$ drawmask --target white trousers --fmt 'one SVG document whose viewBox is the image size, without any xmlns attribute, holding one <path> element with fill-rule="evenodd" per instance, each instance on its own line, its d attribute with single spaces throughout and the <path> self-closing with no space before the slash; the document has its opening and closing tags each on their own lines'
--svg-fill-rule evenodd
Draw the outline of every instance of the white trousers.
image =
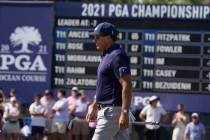
<svg viewBox="0 0 210 140">
<path fill-rule="evenodd" d="M 121 107 L 105 107 L 98 111 L 97 122 L 97 123 L 94 135 L 92 139 L 93 140 L 130 140 L 129 133 L 128 129 L 122 130 L 124 131 L 119 131 L 119 119 L 121 112 Z"/>
</svg>

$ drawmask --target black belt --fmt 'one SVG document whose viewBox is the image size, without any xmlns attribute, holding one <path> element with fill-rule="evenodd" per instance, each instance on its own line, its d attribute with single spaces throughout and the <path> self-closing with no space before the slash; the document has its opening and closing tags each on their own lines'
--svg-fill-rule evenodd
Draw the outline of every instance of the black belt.
<svg viewBox="0 0 210 140">
<path fill-rule="evenodd" d="M 121 105 L 111 104 L 97 104 L 98 111 L 99 110 L 103 109 L 101 108 L 110 107 L 119 107 Z"/>
</svg>

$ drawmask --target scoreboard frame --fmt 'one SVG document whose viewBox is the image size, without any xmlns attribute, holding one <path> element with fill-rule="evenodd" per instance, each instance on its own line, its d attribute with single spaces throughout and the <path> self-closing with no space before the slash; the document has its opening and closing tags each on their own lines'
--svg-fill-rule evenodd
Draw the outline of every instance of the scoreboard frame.
<svg viewBox="0 0 210 140">
<path fill-rule="evenodd" d="M 65 50 L 65 58 L 60 64 L 64 63 L 73 69 L 77 69 L 77 73 L 63 74 L 63 78 L 82 78 L 81 80 L 75 79 L 69 85 L 65 85 L 65 79 L 63 81 L 61 85 L 52 84 L 54 88 L 62 87 L 69 88 L 72 86 L 78 86 L 85 89 L 91 90 L 95 89 L 97 67 L 100 60 L 99 58 L 101 53 L 92 48 L 95 47 L 94 43 L 88 34 L 98 23 L 108 21 L 116 25 L 120 32 L 118 43 L 124 48 L 130 58 L 131 68 L 131 73 L 133 81 L 133 87 L 135 92 L 154 92 L 182 94 L 209 94 L 210 88 L 210 77 L 210 72 L 208 72 L 208 67 L 210 63 L 208 47 L 210 38 L 208 30 L 210 30 L 209 24 L 210 22 L 210 7 L 206 5 L 161 5 L 139 4 L 124 4 L 94 3 L 80 3 L 62 4 L 62 2 L 56 3 L 55 33 L 55 41 L 59 41 L 63 39 L 67 45 L 78 44 L 80 49 L 76 50 L 75 47 L 71 47 L 75 49 Z M 138 10 L 138 15 L 135 15 L 134 9 Z M 87 84 L 89 77 L 90 79 L 91 86 Z M 61 38 L 56 35 L 59 30 Z M 57 76 L 55 71 L 54 71 L 53 77 Z M 75 84 L 78 83 L 76 82 L 86 84 L 86 85 Z M 54 50 L 54 54 L 60 51 Z M 168 48 L 168 52 L 164 51 Z M 177 86 L 177 90 L 173 88 Z M 63 46 L 68 47 L 63 44 Z"/>
</svg>

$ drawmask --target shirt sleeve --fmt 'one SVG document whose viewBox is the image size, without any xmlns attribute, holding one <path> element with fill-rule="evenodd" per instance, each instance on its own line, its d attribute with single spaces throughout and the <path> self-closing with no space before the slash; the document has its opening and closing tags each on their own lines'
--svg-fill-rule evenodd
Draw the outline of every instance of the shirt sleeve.
<svg viewBox="0 0 210 140">
<path fill-rule="evenodd" d="M 30 113 L 33 112 L 33 104 L 31 104 L 29 108 L 29 111 Z"/>
<path fill-rule="evenodd" d="M 126 54 L 118 54 L 113 60 L 111 65 L 114 72 L 114 74 L 116 77 L 118 79 L 125 75 L 130 74 L 130 66 L 128 56 L 127 58 Z"/>
<path fill-rule="evenodd" d="M 57 103 L 56 101 L 52 107 L 52 111 L 53 110 L 57 107 Z"/>
<path fill-rule="evenodd" d="M 147 111 L 147 106 L 143 108 L 140 114 L 146 115 Z"/>
<path fill-rule="evenodd" d="M 9 113 L 9 108 L 10 107 L 6 106 L 5 105 L 4 112 Z"/>
<path fill-rule="evenodd" d="M 8 117 L 8 112 L 9 114 L 8 110 L 9 112 L 8 107 L 9 106 L 5 106 L 4 108 L 4 112 L 3 116 L 4 118 Z"/>
<path fill-rule="evenodd" d="M 41 113 L 45 112 L 46 108 L 42 105 L 41 106 Z"/>
<path fill-rule="evenodd" d="M 66 110 L 64 109 L 68 108 L 68 101 L 67 100 L 63 101 L 63 102 L 60 107 L 61 110 Z"/>
</svg>

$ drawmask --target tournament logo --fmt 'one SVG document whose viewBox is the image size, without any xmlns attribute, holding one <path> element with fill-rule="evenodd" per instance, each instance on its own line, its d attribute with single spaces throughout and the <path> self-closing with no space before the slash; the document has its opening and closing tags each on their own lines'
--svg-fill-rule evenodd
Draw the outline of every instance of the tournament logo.
<svg viewBox="0 0 210 140">
<path fill-rule="evenodd" d="M 38 44 L 42 41 L 41 34 L 40 35 L 39 30 L 34 27 L 26 26 L 22 26 L 24 27 L 17 27 L 14 32 L 14 33 L 11 34 L 10 39 L 11 43 L 13 47 L 16 47 L 20 45 L 22 46 L 20 50 L 16 51 L 13 52 L 15 53 L 32 53 L 32 52 L 29 48 L 29 44 L 32 45 L 40 45 Z"/>
<path fill-rule="evenodd" d="M 26 81 L 26 78 L 32 80 L 30 81 L 44 82 L 46 81 L 47 71 L 47 58 L 49 55 L 47 48 L 47 46 L 42 44 L 42 36 L 38 28 L 37 28 L 33 26 L 23 26 L 21 27 L 16 27 L 12 33 L 10 34 L 9 39 L 10 43 L 6 44 L 0 44 L 0 81 Z"/>
</svg>

